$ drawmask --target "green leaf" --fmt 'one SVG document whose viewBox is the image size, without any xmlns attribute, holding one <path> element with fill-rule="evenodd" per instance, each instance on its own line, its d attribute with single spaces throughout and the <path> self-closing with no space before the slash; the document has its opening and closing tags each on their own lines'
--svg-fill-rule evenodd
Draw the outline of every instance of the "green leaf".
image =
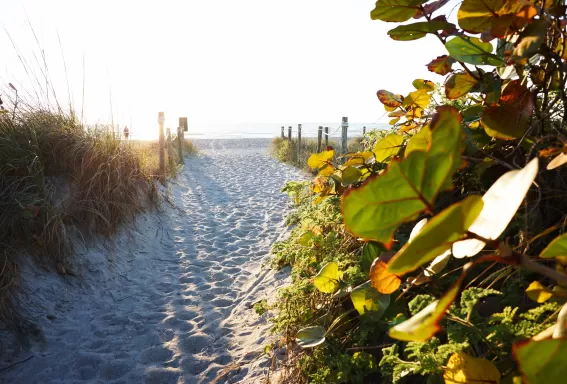
<svg viewBox="0 0 567 384">
<path fill-rule="evenodd" d="M 403 142 L 403 136 L 395 133 L 393 133 L 384 137 L 376 143 L 373 149 L 374 156 L 377 162 L 383 162 L 393 156 L 397 155 L 400 149 Z"/>
<path fill-rule="evenodd" d="M 489 189 L 482 198 L 484 205 L 481 212 L 473 224 L 469 227 L 469 231 L 481 236 L 486 239 L 496 240 L 506 228 L 514 216 L 538 173 L 538 158 L 534 158 L 522 169 L 510 171 L 501 176 Z M 457 242 L 453 246 L 452 251 L 454 257 L 459 258 L 474 256 L 484 248 L 485 243 L 476 239 L 468 239 Z"/>
<path fill-rule="evenodd" d="M 413 151 L 426 151 L 429 146 L 431 142 L 431 131 L 428 124 L 420 129 L 408 142 L 403 156 L 408 157 Z"/>
<path fill-rule="evenodd" d="M 310 246 L 312 241 L 316 238 L 316 236 L 312 231 L 308 231 L 304 233 L 299 237 L 298 242 L 301 245 L 306 247 Z"/>
<path fill-rule="evenodd" d="M 433 302 L 415 315 L 405 321 L 390 328 L 389 333 L 390 337 L 398 340 L 407 341 L 425 342 L 435 335 L 441 328 L 439 323 L 444 316 L 447 310 L 456 298 L 460 290 L 461 285 L 464 278 L 460 278 L 445 294 L 441 299 Z"/>
<path fill-rule="evenodd" d="M 544 250 L 540 253 L 539 258 L 553 258 L 561 256 L 567 256 L 567 233 L 566 233 L 559 236 L 552 240 Z"/>
<path fill-rule="evenodd" d="M 564 383 L 567 376 L 567 364 L 565 364 L 565 356 L 567 356 L 567 341 L 564 339 L 545 339 L 540 341 L 530 340 L 522 341 L 515 343 L 512 350 L 514 358 L 523 377 L 526 384 L 541 384 L 539 383 L 559 384 Z"/>
<path fill-rule="evenodd" d="M 470 226 L 481 212 L 483 205 L 481 196 L 469 195 L 462 201 L 452 205 L 431 219 L 412 240 L 411 242 L 406 243 L 388 264 L 388 271 L 395 274 L 401 275 L 416 269 L 423 264 L 432 260 L 450 250 L 453 243 L 463 238 L 464 235 Z"/>
<path fill-rule="evenodd" d="M 326 293 L 334 293 L 339 287 L 339 283 L 342 278 L 343 273 L 339 269 L 337 262 L 329 262 L 323 266 L 323 267 L 315 277 L 314 282 L 315 287 L 321 292 Z"/>
<path fill-rule="evenodd" d="M 491 53 L 493 49 L 492 44 L 484 42 L 478 38 L 463 36 L 457 36 L 446 43 L 445 46 L 452 57 L 459 61 L 475 65 L 489 65 L 500 66 L 505 64 L 503 59 Z"/>
<path fill-rule="evenodd" d="M 375 9 L 371 11 L 371 20 L 380 20 L 390 22 L 400 22 L 407 21 L 416 14 L 420 5 L 428 0 L 378 0 L 376 3 Z"/>
<path fill-rule="evenodd" d="M 417 90 L 424 89 L 427 91 L 433 91 L 435 88 L 435 83 L 429 80 L 419 79 L 415 79 L 412 83 L 412 84 Z"/>
<path fill-rule="evenodd" d="M 393 40 L 407 41 L 419 39 L 423 37 L 428 33 L 434 33 L 440 30 L 450 30 L 456 27 L 455 25 L 444 21 L 430 21 L 426 22 L 419 22 L 406 25 L 401 25 L 389 31 L 388 30 L 388 34 Z"/>
<path fill-rule="evenodd" d="M 321 344 L 325 342 L 325 336 L 326 332 L 324 328 L 320 326 L 312 326 L 301 329 L 297 332 L 296 339 L 297 344 L 302 348 L 312 348 Z"/>
<path fill-rule="evenodd" d="M 380 253 L 386 250 L 380 243 L 374 242 L 368 242 L 364 244 L 362 251 L 361 268 L 362 272 L 369 273 L 372 265 L 375 259 L 379 257 Z"/>
<path fill-rule="evenodd" d="M 414 220 L 423 211 L 433 211 L 434 201 L 439 192 L 450 187 L 452 180 L 452 176 L 461 163 L 462 135 L 460 125 L 461 118 L 456 108 L 444 106 L 439 108 L 431 123 L 432 139 L 430 148 L 426 151 L 415 150 L 402 160 L 391 162 L 386 172 L 368 179 L 361 187 L 348 190 L 342 197 L 342 210 L 345 226 L 353 235 L 368 240 L 375 240 L 384 244 L 387 248 L 391 248 L 393 232 L 403 223 Z"/>
<path fill-rule="evenodd" d="M 360 177 L 362 176 L 362 172 L 357 168 L 350 166 L 342 170 L 342 175 L 341 177 L 342 181 L 342 185 L 346 186 L 349 185 L 353 184 L 359 181 Z"/>
<path fill-rule="evenodd" d="M 359 313 L 361 315 L 368 311 L 377 311 L 379 317 L 381 316 L 390 304 L 390 295 L 383 295 L 376 291 L 369 280 L 353 289 L 350 295 L 351 300 L 355 308 Z"/>
<path fill-rule="evenodd" d="M 470 91 L 477 85 L 478 81 L 472 76 L 468 73 L 464 72 L 465 73 L 456 73 L 448 77 L 445 83 L 445 93 L 448 99 L 456 99 L 467 94 Z"/>
</svg>

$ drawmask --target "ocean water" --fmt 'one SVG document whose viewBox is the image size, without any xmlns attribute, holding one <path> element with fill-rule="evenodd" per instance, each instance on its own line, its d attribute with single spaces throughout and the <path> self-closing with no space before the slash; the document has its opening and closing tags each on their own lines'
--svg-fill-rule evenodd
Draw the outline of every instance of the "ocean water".
<svg viewBox="0 0 567 384">
<path fill-rule="evenodd" d="M 195 139 L 221 139 L 258 138 L 271 138 L 281 136 L 281 127 L 284 126 L 284 134 L 287 138 L 288 132 L 288 128 L 292 126 L 292 137 L 297 137 L 298 127 L 298 123 L 290 124 L 246 123 L 241 124 L 197 126 L 192 128 L 189 124 L 189 131 L 184 133 L 186 138 Z M 318 126 L 329 127 L 330 138 L 340 138 L 342 130 L 340 122 L 328 123 L 330 122 L 323 122 L 321 123 L 302 123 L 302 137 L 318 137 Z M 367 131 L 374 128 L 383 129 L 390 127 L 386 124 L 360 123 L 349 123 L 348 130 L 348 137 L 357 137 L 362 136 L 363 128 L 365 126 Z"/>
</svg>

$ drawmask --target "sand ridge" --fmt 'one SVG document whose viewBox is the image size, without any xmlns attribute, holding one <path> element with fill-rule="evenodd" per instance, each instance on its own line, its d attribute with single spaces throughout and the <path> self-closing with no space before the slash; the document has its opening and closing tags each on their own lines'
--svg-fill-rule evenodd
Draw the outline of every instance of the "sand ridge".
<svg viewBox="0 0 567 384">
<path fill-rule="evenodd" d="M 29 360 L 0 372 L 0 383 L 73 383 L 78 382 L 111 383 L 209 383 L 224 369 L 226 374 L 219 382 L 262 382 L 266 362 L 256 358 L 269 336 L 269 322 L 257 315 L 251 307 L 254 302 L 271 295 L 288 280 L 285 272 L 276 273 L 261 266 L 268 261 L 271 245 L 285 230 L 283 219 L 289 207 L 288 199 L 280 190 L 285 181 L 306 177 L 301 172 L 270 158 L 267 152 L 269 140 L 205 140 L 196 142 L 202 152 L 199 156 L 186 159 L 184 171 L 171 184 L 169 203 L 164 203 L 164 213 L 148 213 L 137 219 L 134 229 L 120 235 L 109 252 L 102 248 L 87 251 L 81 254 L 83 278 L 47 276 L 32 265 L 23 271 L 24 284 L 25 300 L 29 301 L 30 314 L 43 328 L 45 333 L 30 342 L 26 351 L 13 354 L 0 365 L 0 369 L 25 359 Z"/>
</svg>

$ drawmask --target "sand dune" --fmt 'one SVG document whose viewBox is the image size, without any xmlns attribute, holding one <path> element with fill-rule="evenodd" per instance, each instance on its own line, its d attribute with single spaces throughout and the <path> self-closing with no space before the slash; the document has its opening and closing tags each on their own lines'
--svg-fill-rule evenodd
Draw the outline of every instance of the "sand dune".
<svg viewBox="0 0 567 384">
<path fill-rule="evenodd" d="M 219 383 L 260 382 L 269 365 L 258 353 L 269 339 L 269 323 L 250 308 L 253 303 L 274 293 L 277 288 L 286 283 L 286 274 L 273 272 L 261 266 L 267 262 L 271 245 L 285 230 L 283 219 L 289 207 L 287 197 L 279 192 L 284 181 L 303 177 L 299 172 L 270 158 L 267 152 L 268 140 L 213 140 L 198 142 L 201 152 L 198 157 L 186 159 L 185 169 L 171 185 L 169 202 L 164 202 L 162 214 L 154 212 L 143 215 L 121 233 L 113 244 L 89 249 L 79 254 L 79 277 L 62 277 L 43 271 L 33 263 L 24 268 L 21 301 L 26 303 L 28 317 L 41 326 L 44 331 L 31 332 L 24 341 L 25 352 L 3 347 L 4 360 L 0 369 L 24 361 L 0 372 L 0 382 L 11 383 L 210 383 L 222 370 L 227 371 Z"/>
</svg>

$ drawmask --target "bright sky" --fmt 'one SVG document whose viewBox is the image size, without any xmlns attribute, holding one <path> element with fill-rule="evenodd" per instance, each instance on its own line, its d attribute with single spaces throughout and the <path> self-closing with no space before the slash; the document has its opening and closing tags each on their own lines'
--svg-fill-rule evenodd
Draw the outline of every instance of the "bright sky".
<svg viewBox="0 0 567 384">
<path fill-rule="evenodd" d="M 369 15 L 375 4 L 375 0 L 187 0 L 183 1 L 105 0 L 90 1 L 72 0 L 2 0 L 0 22 L 13 39 L 16 47 L 35 73 L 28 77 L 5 31 L 0 31 L 0 46 L 4 68 L 0 68 L 2 94 L 10 91 L 4 87 L 11 81 L 22 92 L 40 92 L 35 76 L 44 87 L 42 50 L 44 50 L 50 76 L 60 103 L 67 104 L 67 77 L 73 105 L 80 116 L 83 99 L 83 74 L 85 79 L 84 96 L 84 116 L 88 123 L 115 123 L 132 126 L 137 137 L 157 136 L 157 111 L 165 111 L 166 126 L 176 128 L 178 116 L 188 116 L 191 131 L 221 130 L 223 125 L 246 123 L 274 123 L 274 134 L 278 134 L 280 125 L 341 121 L 341 116 L 348 116 L 351 122 L 374 122 L 384 114 L 375 94 L 379 88 L 401 93 L 411 91 L 411 81 L 418 77 L 440 82 L 440 77 L 427 71 L 425 64 L 437 56 L 445 53 L 443 46 L 432 36 L 412 42 L 395 42 L 385 33 L 398 24 L 372 21 Z M 39 40 L 38 46 L 30 27 L 30 22 Z M 67 69 L 66 77 L 62 51 Z"/>
</svg>

